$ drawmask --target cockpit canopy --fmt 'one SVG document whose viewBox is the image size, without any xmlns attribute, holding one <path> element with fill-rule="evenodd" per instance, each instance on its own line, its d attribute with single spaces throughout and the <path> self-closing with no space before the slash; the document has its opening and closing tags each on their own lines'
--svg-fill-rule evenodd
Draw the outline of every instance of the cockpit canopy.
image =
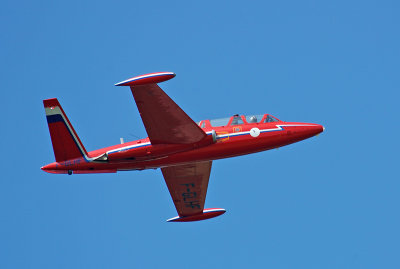
<svg viewBox="0 0 400 269">
<path fill-rule="evenodd" d="M 253 115 L 238 115 L 238 114 L 232 116 L 228 118 L 223 118 L 208 120 L 206 120 L 199 122 L 200 127 L 203 128 L 207 127 L 207 125 L 211 125 L 211 127 L 233 126 L 242 124 L 265 123 L 281 121 L 269 114 Z"/>
</svg>

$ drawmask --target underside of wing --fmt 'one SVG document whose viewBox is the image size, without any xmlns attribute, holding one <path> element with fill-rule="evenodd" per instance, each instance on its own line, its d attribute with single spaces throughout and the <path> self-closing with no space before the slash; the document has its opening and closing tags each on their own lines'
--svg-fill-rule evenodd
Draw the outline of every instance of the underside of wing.
<svg viewBox="0 0 400 269">
<path fill-rule="evenodd" d="M 208 161 L 209 162 L 200 162 L 176 166 L 170 167 L 166 167 L 161 169 L 166 183 L 175 206 L 179 216 L 168 221 L 193 221 L 211 218 L 225 213 L 224 209 L 215 208 L 211 209 L 204 209 L 204 205 L 207 191 L 212 162 Z"/>
</svg>

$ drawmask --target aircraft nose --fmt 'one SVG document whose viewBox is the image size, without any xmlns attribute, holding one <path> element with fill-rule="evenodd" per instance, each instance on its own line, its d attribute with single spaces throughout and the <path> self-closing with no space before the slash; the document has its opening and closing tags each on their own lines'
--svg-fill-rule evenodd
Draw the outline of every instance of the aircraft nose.
<svg viewBox="0 0 400 269">
<path fill-rule="evenodd" d="M 295 141 L 295 142 L 310 138 L 317 135 L 321 133 L 325 130 L 324 126 L 323 126 L 319 124 L 309 123 L 298 122 L 289 123 L 289 124 L 285 126 L 288 127 L 287 133 L 288 135 L 288 139 L 290 139 L 290 141 Z M 292 129 L 288 128 L 292 127 Z"/>
<path fill-rule="evenodd" d="M 325 130 L 325 127 L 321 125 L 317 124 L 314 124 L 316 125 L 310 127 L 311 130 L 309 130 L 315 134 L 313 135 L 317 135 L 321 133 Z"/>
<path fill-rule="evenodd" d="M 299 134 L 300 134 L 306 138 L 303 139 L 310 137 L 315 136 L 323 132 L 324 131 L 324 127 L 322 125 L 318 124 L 313 124 L 309 123 L 307 124 L 299 127 Z"/>
</svg>

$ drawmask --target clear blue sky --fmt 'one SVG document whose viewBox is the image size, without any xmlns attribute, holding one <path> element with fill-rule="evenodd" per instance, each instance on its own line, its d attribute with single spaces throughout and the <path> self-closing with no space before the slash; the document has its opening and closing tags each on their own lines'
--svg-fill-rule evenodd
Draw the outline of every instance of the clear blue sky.
<svg viewBox="0 0 400 269">
<path fill-rule="evenodd" d="M 0 12 L 1 33 L 0 38 L 1 117 L 0 236 L 0 268 L 244 268 L 400 268 L 400 204 L 399 149 L 400 25 L 398 1 L 53 1 L 18 1 L 4 0 Z M 277 150 L 214 162 L 205 206 L 227 208 L 226 215 L 203 222 L 180 224 L 164 222 L 176 213 L 160 171 L 129 172 L 101 175 L 52 175 L 39 170 L 42 165 L 53 162 L 54 158 L 41 100 L 57 96 L 88 151 L 118 143 L 120 137 L 133 140 L 146 134 L 129 89 L 112 85 L 131 76 L 160 71 L 174 71 L 178 76 L 160 86 L 195 120 L 228 116 L 237 113 L 270 113 L 283 120 L 319 123 L 326 127 L 326 132 L 317 137 Z"/>
</svg>

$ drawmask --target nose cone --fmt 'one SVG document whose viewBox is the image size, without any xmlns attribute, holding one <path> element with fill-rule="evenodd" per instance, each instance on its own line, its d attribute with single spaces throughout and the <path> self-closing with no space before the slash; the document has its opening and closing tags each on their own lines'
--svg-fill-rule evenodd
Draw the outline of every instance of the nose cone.
<svg viewBox="0 0 400 269">
<path fill-rule="evenodd" d="M 318 124 L 309 123 L 295 122 L 290 122 L 280 125 L 285 131 L 286 129 L 286 136 L 282 136 L 282 138 L 286 137 L 285 144 L 285 145 L 301 141 L 315 136 L 319 134 L 325 130 L 325 129 L 322 125 Z"/>
<path fill-rule="evenodd" d="M 300 140 L 306 139 L 314 136 L 319 134 L 324 131 L 324 127 L 323 126 L 319 124 L 305 123 L 299 123 L 298 125 L 294 124 L 294 126 L 296 126 L 294 130 L 294 137 L 296 137 Z"/>
<path fill-rule="evenodd" d="M 312 133 L 310 134 L 317 135 L 323 132 L 325 129 L 322 125 L 316 124 L 315 124 L 312 126 L 307 127 L 310 129 L 308 131 Z"/>
</svg>

